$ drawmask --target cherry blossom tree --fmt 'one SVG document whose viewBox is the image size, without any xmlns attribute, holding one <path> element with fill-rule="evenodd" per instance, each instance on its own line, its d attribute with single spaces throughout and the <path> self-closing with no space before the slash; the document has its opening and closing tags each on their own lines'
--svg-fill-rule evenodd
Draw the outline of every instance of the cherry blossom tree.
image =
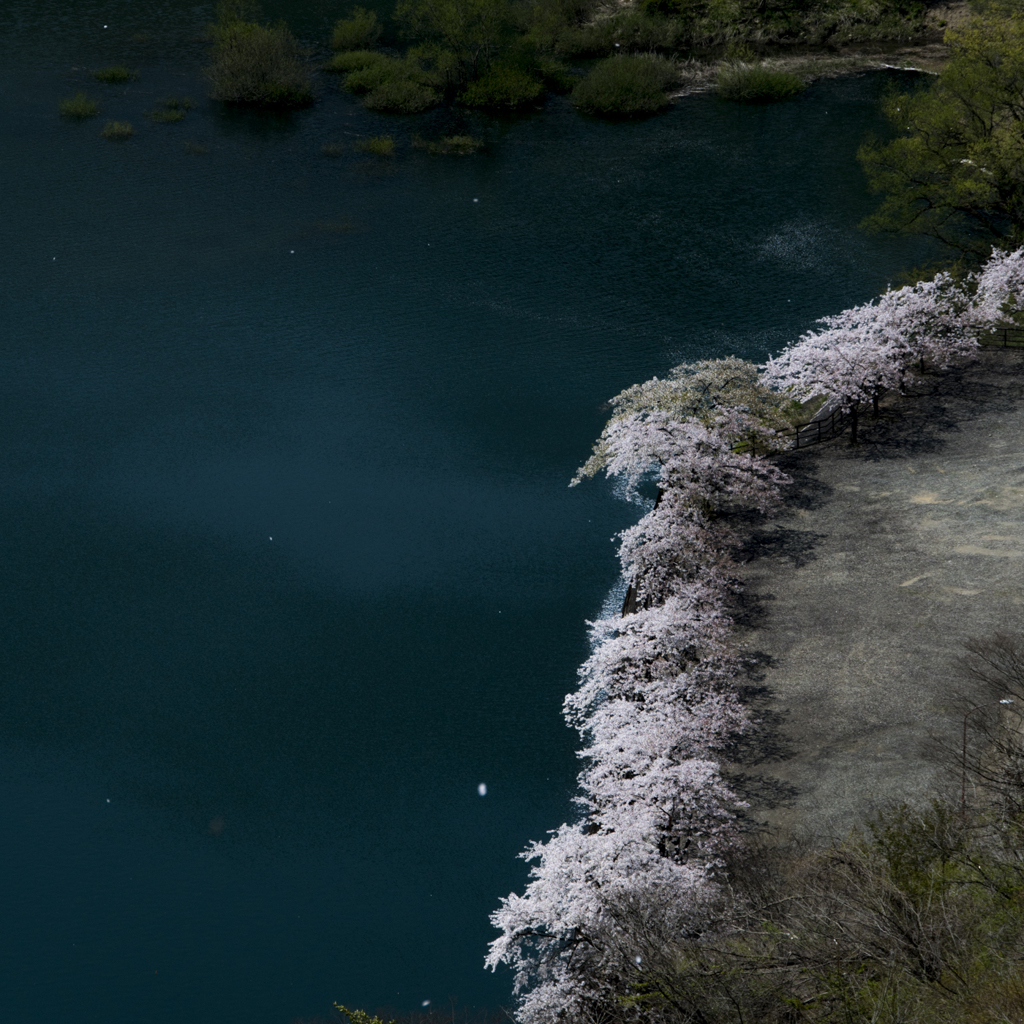
<svg viewBox="0 0 1024 1024">
<path fill-rule="evenodd" d="M 707 407 L 678 406 L 681 417 L 647 399 L 667 389 L 651 388 L 622 399 L 591 460 L 574 482 L 601 469 L 624 480 L 630 493 L 652 473 L 660 491 L 655 507 L 621 536 L 620 557 L 640 606 L 620 617 L 593 623 L 596 646 L 580 670 L 580 688 L 565 699 L 565 715 L 582 737 L 579 805 L 583 821 L 564 825 L 523 854 L 534 865 L 524 895 L 508 895 L 491 919 L 501 933 L 490 948 L 487 965 L 509 964 L 515 972 L 521 1024 L 575 1020 L 588 1005 L 623 995 L 628 983 L 612 965 L 621 962 L 622 935 L 614 909 L 621 901 L 641 899 L 669 917 L 680 934 L 700 934 L 711 923 L 719 886 L 713 875 L 724 850 L 737 839 L 740 802 L 723 779 L 717 758 L 751 723 L 735 691 L 742 661 L 733 646 L 727 602 L 731 589 L 729 551 L 736 539 L 722 522 L 722 513 L 738 507 L 772 511 L 788 478 L 763 456 L 735 449 L 741 439 L 759 438 L 764 451 L 779 446 L 777 432 L 748 406 L 733 407 L 718 398 Z"/>
<path fill-rule="evenodd" d="M 969 314 L 972 323 L 982 330 L 989 330 L 1010 319 L 1024 308 L 1024 247 L 1010 252 L 994 250 L 990 258 L 974 277 L 975 290 L 974 299 Z"/>
<path fill-rule="evenodd" d="M 767 431 L 761 440 L 767 442 L 775 431 L 785 429 L 788 425 L 783 410 L 784 401 L 778 393 L 763 384 L 755 364 L 734 357 L 682 364 L 671 369 L 668 379 L 654 378 L 626 389 L 610 401 L 614 413 L 594 446 L 594 453 L 574 477 L 574 484 L 607 468 L 621 422 L 635 415 L 661 414 L 676 422 L 696 421 L 711 424 L 725 411 L 740 410 Z M 743 441 L 746 436 L 739 432 L 732 437 L 732 444 Z M 734 424 L 739 430 L 747 425 L 747 420 Z"/>
</svg>

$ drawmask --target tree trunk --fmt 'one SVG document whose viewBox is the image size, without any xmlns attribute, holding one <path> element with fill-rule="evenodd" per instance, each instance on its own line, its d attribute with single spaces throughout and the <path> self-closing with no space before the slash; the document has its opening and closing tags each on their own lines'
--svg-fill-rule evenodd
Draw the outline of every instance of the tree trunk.
<svg viewBox="0 0 1024 1024">
<path fill-rule="evenodd" d="M 855 446 L 858 442 L 858 407 L 856 403 L 851 406 L 851 429 L 850 444 Z"/>
</svg>

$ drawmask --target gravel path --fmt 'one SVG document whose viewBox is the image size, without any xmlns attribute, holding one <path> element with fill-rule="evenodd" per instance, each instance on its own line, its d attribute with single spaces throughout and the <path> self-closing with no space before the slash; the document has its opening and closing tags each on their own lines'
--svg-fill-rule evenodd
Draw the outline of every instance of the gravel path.
<svg viewBox="0 0 1024 1024">
<path fill-rule="evenodd" d="M 1020 631 L 1024 614 L 1024 351 L 985 350 L 979 362 L 961 371 L 925 374 L 909 397 L 889 396 L 877 421 L 862 416 L 861 444 L 851 447 L 846 436 L 807 451 L 784 456 L 779 464 L 794 476 L 785 514 L 753 530 L 740 573 L 746 588 L 739 619 L 743 639 L 760 660 L 759 681 L 747 696 L 766 722 L 745 753 L 745 786 L 753 815 L 778 826 L 821 834 L 845 830 L 860 813 L 894 799 L 920 800 L 939 786 L 938 770 L 922 751 L 930 732 L 956 741 L 961 723 L 942 710 L 944 698 L 958 681 L 952 664 L 962 639 L 1001 628 Z"/>
</svg>

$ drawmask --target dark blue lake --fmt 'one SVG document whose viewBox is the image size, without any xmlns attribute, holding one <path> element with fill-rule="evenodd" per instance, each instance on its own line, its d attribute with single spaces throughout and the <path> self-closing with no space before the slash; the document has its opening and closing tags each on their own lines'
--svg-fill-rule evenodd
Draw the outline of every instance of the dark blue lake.
<svg viewBox="0 0 1024 1024">
<path fill-rule="evenodd" d="M 870 297 L 923 255 L 920 245 L 861 235 L 855 225 L 873 206 L 853 154 L 877 118 L 885 74 L 815 84 L 798 102 L 757 110 L 697 95 L 643 124 L 607 124 L 578 117 L 563 98 L 515 121 L 441 111 L 415 118 L 373 116 L 329 82 L 317 107 L 289 116 L 232 113 L 204 100 L 200 34 L 211 4 L 5 0 L 0 12 L 0 870 L 0 1019 L 21 1023 L 281 1024 L 326 1013 L 334 999 L 367 1008 L 508 1004 L 509 977 L 482 972 L 490 909 L 526 876 L 517 852 L 573 813 L 574 735 L 561 724 L 560 705 L 587 650 L 585 627 L 618 582 L 611 536 L 636 516 L 603 482 L 568 490 L 616 391 L 686 359 L 734 354 L 761 360 L 824 315 Z M 265 6 L 313 40 L 344 7 L 313 1 Z M 488 149 L 475 157 L 429 157 L 410 140 L 459 132 L 484 137 Z M 71 124 L 56 117 L 57 100 L 82 88 L 102 102 L 100 118 Z M 171 93 L 199 101 L 182 123 L 156 125 L 144 115 Z M 88 69 L 123 60 L 142 73 L 128 86 L 99 86 Z M 354 142 L 381 133 L 397 139 L 391 160 L 357 154 Z M 106 119 L 131 120 L 137 134 L 121 144 L 99 137 Z"/>
</svg>

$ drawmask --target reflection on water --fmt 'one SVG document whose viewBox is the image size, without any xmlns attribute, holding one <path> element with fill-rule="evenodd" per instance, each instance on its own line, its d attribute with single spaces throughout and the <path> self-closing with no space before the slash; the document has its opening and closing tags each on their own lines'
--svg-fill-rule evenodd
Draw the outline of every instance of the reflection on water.
<svg viewBox="0 0 1024 1024">
<path fill-rule="evenodd" d="M 617 583 L 609 537 L 636 516 L 604 486 L 565 487 L 601 425 L 608 396 L 683 359 L 734 353 L 759 360 L 827 313 L 872 296 L 900 267 L 920 261 L 920 246 L 859 235 L 854 226 L 871 207 L 852 154 L 875 117 L 882 77 L 819 84 L 793 105 L 743 110 L 698 96 L 641 125 L 606 125 L 577 117 L 563 100 L 519 122 L 439 111 L 418 119 L 376 117 L 334 91 L 315 108 L 279 119 L 223 112 L 202 101 L 180 123 L 154 124 L 143 116 L 166 95 L 202 96 L 197 36 L 210 10 L 183 4 L 11 2 L 0 11 L 0 49 L 16 55 L 3 79 L 2 355 L 0 759 L 4 932 L 0 945 L 0 1013 L 25 1024 L 54 1019 L 279 1022 L 325 1013 L 334 999 L 365 1006 L 508 1002 L 508 980 L 481 972 L 489 909 L 525 877 L 516 852 L 570 815 L 575 745 L 558 712 L 588 645 L 585 626 Z M 101 139 L 97 122 L 66 124 L 55 116 L 57 100 L 88 81 L 85 68 L 118 59 L 142 68 L 131 88 L 98 90 L 106 117 L 133 121 L 137 135 L 119 147 Z M 482 136 L 488 150 L 463 159 L 413 149 L 412 134 Z M 397 137 L 394 161 L 366 160 L 351 141 L 384 133 Z M 337 13 L 313 1 L 288 9 L 313 28 Z M 122 34 L 112 41 L 86 25 L 102 16 Z M 341 154 L 326 160 L 321 147 L 341 139 Z"/>
</svg>

